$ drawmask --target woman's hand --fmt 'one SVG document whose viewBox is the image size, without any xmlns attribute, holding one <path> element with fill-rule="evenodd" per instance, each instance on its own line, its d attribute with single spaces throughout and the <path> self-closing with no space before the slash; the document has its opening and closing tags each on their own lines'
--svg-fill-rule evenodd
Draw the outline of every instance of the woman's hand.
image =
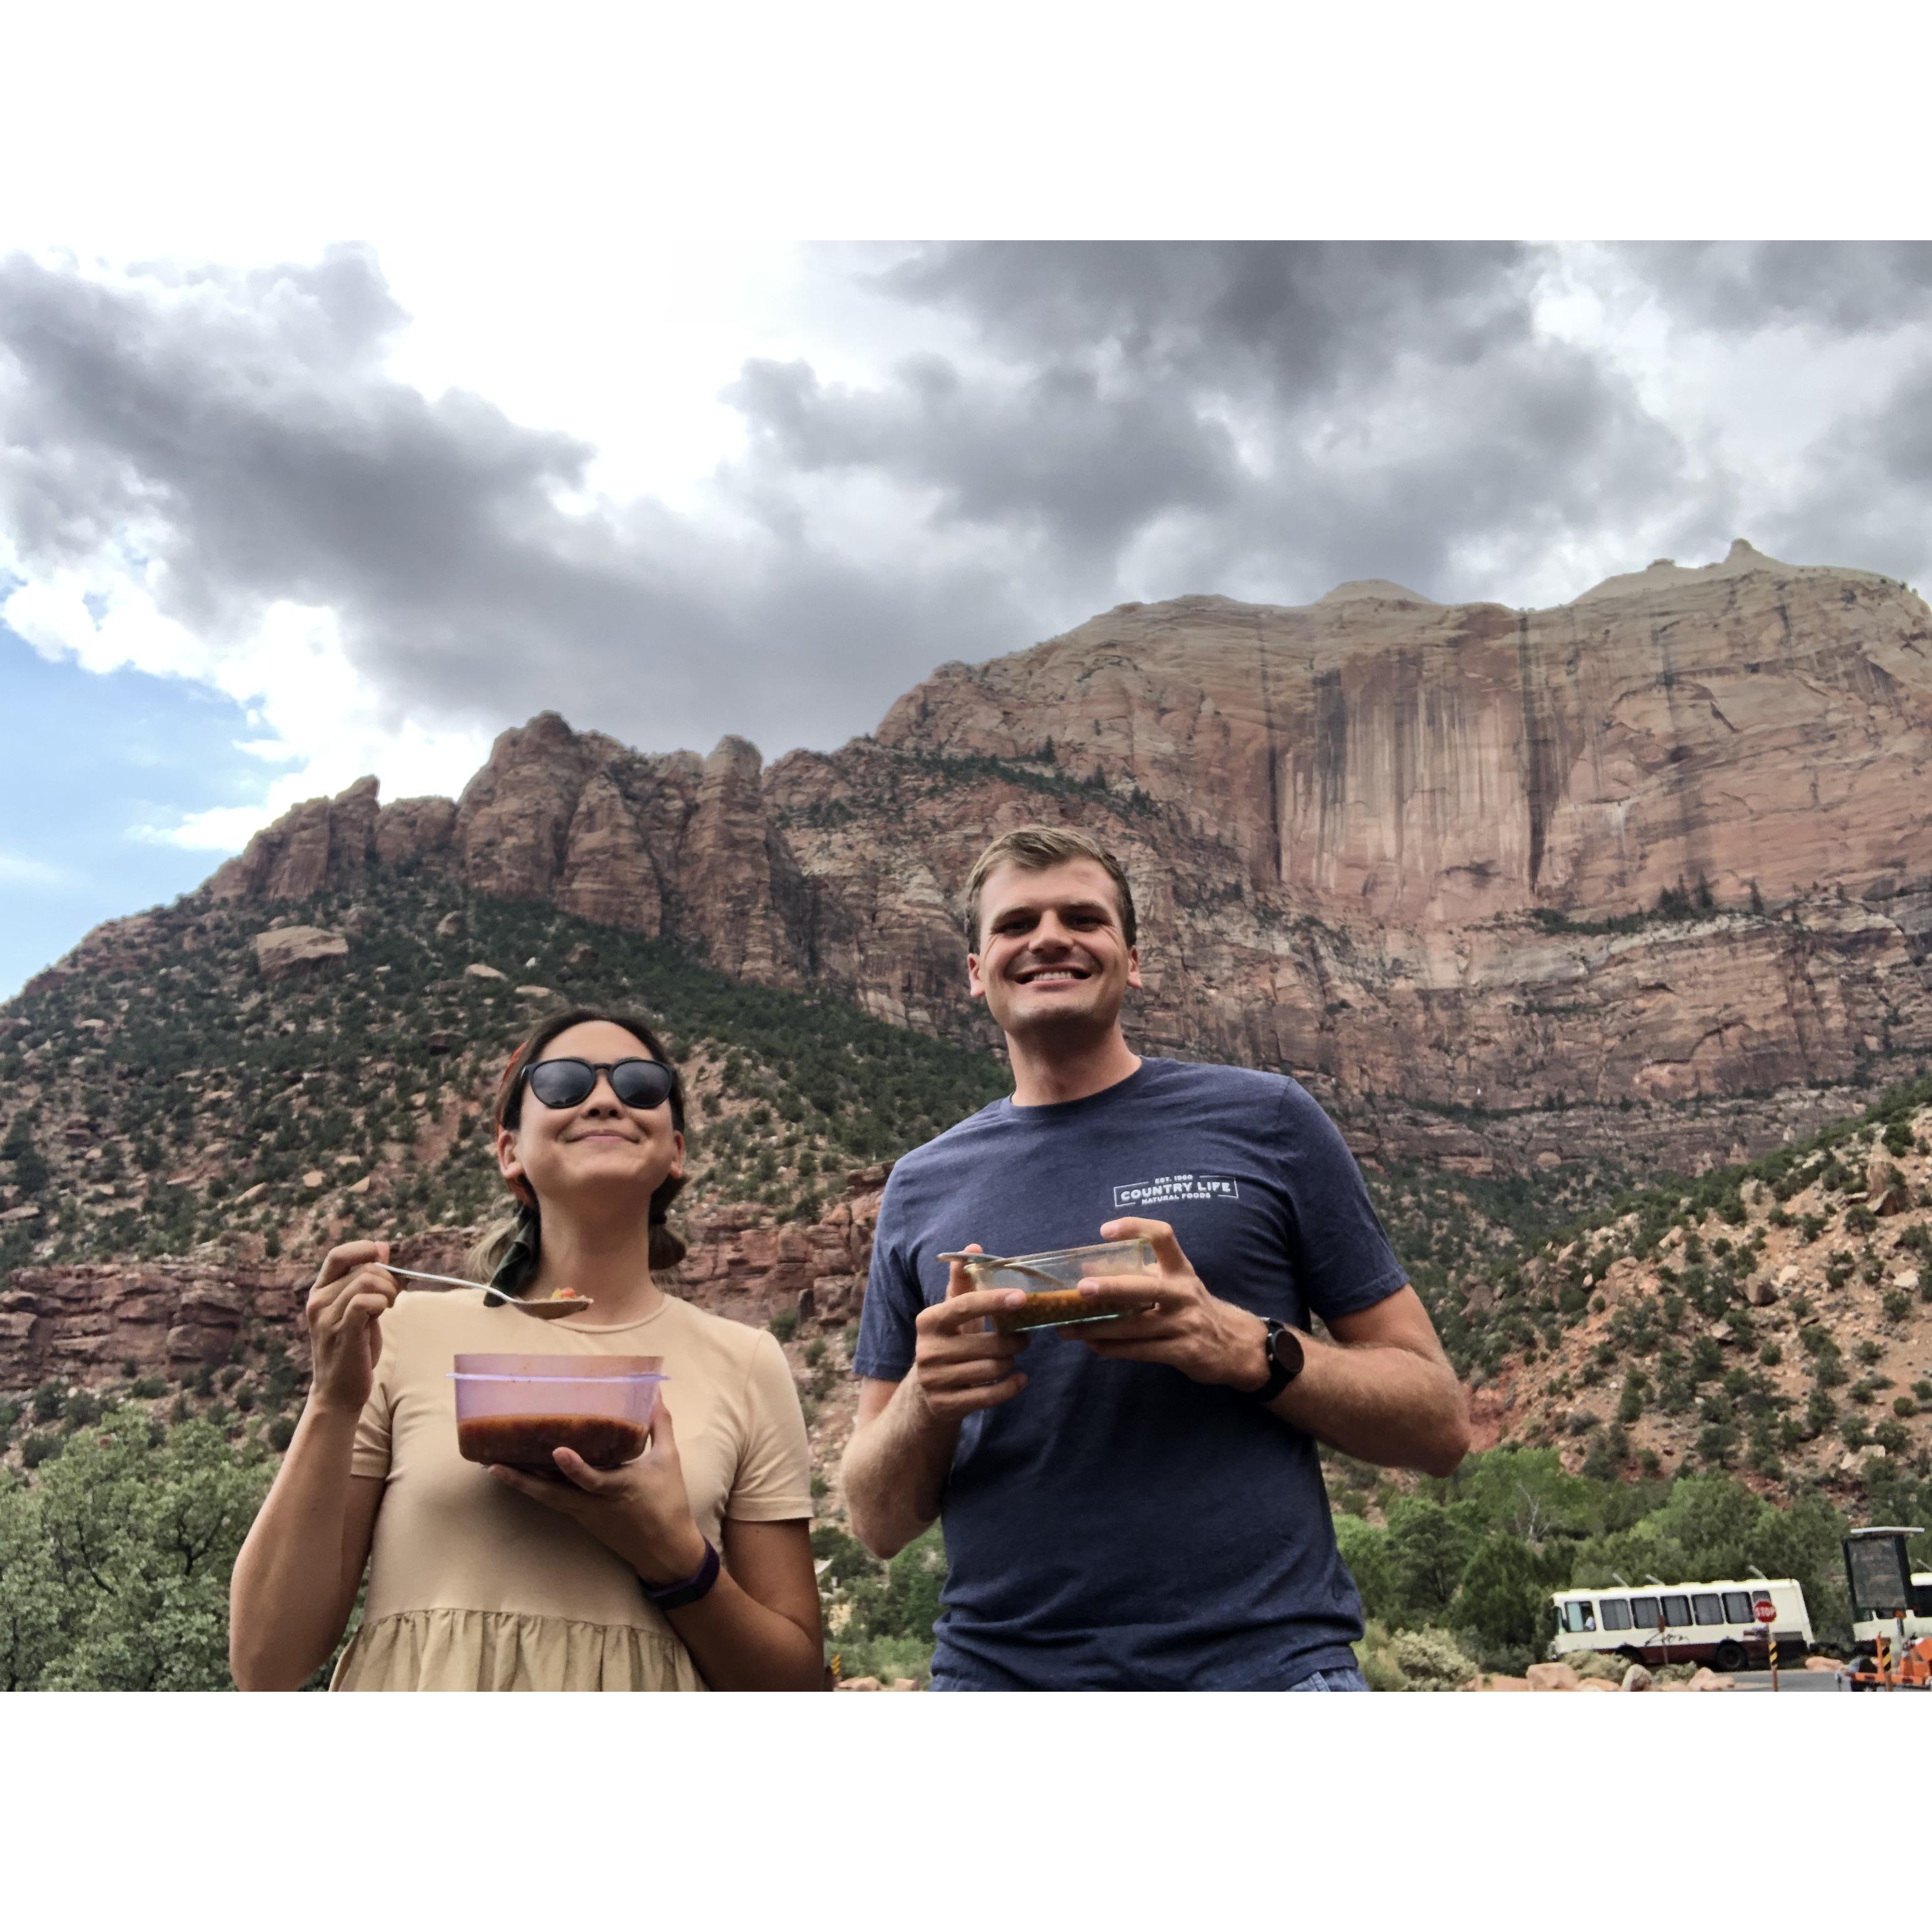
<svg viewBox="0 0 1932 1932">
<path fill-rule="evenodd" d="M 595 1470 L 571 1449 L 559 1447 L 552 1454 L 563 1481 L 533 1475 L 501 1465 L 489 1465 L 493 1477 L 577 1522 L 632 1568 L 648 1586 L 658 1588 L 691 1576 L 704 1560 L 704 1540 L 692 1516 L 668 1408 L 660 1397 L 644 1454 L 610 1472 Z"/>
<path fill-rule="evenodd" d="M 370 1395 L 382 1346 L 380 1318 L 392 1306 L 400 1285 L 382 1265 L 388 1258 L 390 1243 L 364 1241 L 341 1245 L 328 1252 L 308 1298 L 305 1311 L 312 1356 L 311 1404 L 317 1408 L 359 1415 Z"/>
</svg>

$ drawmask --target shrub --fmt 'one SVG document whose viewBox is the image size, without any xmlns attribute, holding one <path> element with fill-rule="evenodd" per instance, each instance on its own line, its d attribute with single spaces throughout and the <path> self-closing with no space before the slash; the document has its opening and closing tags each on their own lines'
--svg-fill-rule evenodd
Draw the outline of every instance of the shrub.
<svg viewBox="0 0 1932 1932">
<path fill-rule="evenodd" d="M 771 1316 L 766 1325 L 770 1332 L 782 1343 L 790 1342 L 796 1334 L 799 1317 L 795 1310 L 784 1309 L 778 1311 Z"/>
<path fill-rule="evenodd" d="M 284 1416 L 278 1416 L 268 1422 L 266 1432 L 266 1439 L 270 1449 L 278 1454 L 286 1451 L 292 1438 L 296 1425 L 292 1419 Z"/>
<path fill-rule="evenodd" d="M 1882 1306 L 1886 1318 L 1892 1322 L 1902 1322 L 1910 1312 L 1912 1304 L 1912 1297 L 1910 1292 L 1902 1289 L 1894 1288 L 1886 1292 L 1882 1298 Z"/>
<path fill-rule="evenodd" d="M 1894 1399 L 1892 1406 L 1894 1414 L 1903 1419 L 1909 1419 L 1918 1413 L 1918 1402 L 1912 1395 L 1900 1395 Z"/>
<path fill-rule="evenodd" d="M 1476 1664 L 1447 1633 L 1432 1628 L 1396 1632 L 1388 1640 L 1387 1655 L 1405 1681 L 1402 1688 L 1413 1690 L 1438 1692 L 1455 1690 L 1477 1673 Z"/>
<path fill-rule="evenodd" d="M 1860 1364 L 1869 1366 L 1876 1363 L 1881 1359 L 1884 1352 L 1881 1345 L 1870 1338 L 1864 1338 L 1856 1344 L 1854 1352 Z"/>
<path fill-rule="evenodd" d="M 61 1436 L 47 1432 L 34 1432 L 25 1438 L 21 1446 L 21 1459 L 24 1467 L 31 1471 L 60 1456 L 65 1445 Z"/>
</svg>

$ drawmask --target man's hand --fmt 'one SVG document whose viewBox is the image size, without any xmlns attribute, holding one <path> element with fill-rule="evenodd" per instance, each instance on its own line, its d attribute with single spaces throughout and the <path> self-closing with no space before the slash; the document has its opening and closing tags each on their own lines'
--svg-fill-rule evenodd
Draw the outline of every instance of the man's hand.
<svg viewBox="0 0 1932 1932">
<path fill-rule="evenodd" d="M 1162 1364 L 1174 1368 L 1197 1382 L 1249 1389 L 1258 1388 L 1267 1380 L 1266 1325 L 1262 1318 L 1212 1295 L 1192 1270 L 1169 1224 L 1151 1220 L 1126 1219 L 1107 1223 L 1099 1232 L 1106 1241 L 1146 1239 L 1155 1250 L 1157 1274 L 1090 1278 L 1079 1284 L 1082 1295 L 1106 1295 L 1140 1304 L 1143 1310 L 1080 1330 L 1078 1337 L 1094 1353 L 1109 1359 Z"/>
<path fill-rule="evenodd" d="M 568 1448 L 556 1448 L 552 1455 L 562 1480 L 494 1464 L 490 1473 L 510 1487 L 578 1523 L 636 1570 L 646 1584 L 659 1588 L 693 1574 L 704 1559 L 704 1540 L 692 1514 L 668 1408 L 660 1398 L 655 1411 L 648 1446 L 642 1456 L 611 1471 L 596 1470 Z"/>
<path fill-rule="evenodd" d="M 1029 1344 L 1026 1334 L 1007 1335 L 988 1329 L 985 1324 L 995 1311 L 1024 1306 L 1024 1291 L 975 1289 L 965 1265 L 951 1262 L 946 1298 L 924 1309 L 916 1319 L 915 1358 L 910 1376 L 916 1400 L 932 1420 L 956 1425 L 976 1411 L 1003 1405 L 1024 1388 L 1027 1377 L 1014 1367 L 1014 1358 Z M 964 1252 L 979 1253 L 980 1245 L 974 1243 Z"/>
</svg>

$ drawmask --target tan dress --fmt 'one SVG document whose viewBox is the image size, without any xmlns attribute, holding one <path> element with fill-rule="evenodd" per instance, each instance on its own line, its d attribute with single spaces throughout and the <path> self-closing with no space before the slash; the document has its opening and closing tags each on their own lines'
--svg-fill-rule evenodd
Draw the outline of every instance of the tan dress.
<svg viewBox="0 0 1932 1932">
<path fill-rule="evenodd" d="M 401 1294 L 382 1322 L 383 1344 L 373 1391 L 358 1424 L 352 1469 L 386 1485 L 375 1523 L 362 1624 L 334 1672 L 332 1690 L 700 1690 L 706 1688 L 670 1622 L 646 1600 L 635 1573 L 578 1525 L 512 1490 L 458 1454 L 452 1371 L 457 1352 L 541 1352 L 662 1356 L 668 1379 L 662 1387 L 697 1526 L 716 1547 L 724 1519 L 760 1522 L 810 1517 L 810 1456 L 800 1406 L 784 1357 L 771 1334 L 706 1313 L 669 1295 L 650 1316 L 616 1327 L 554 1324 L 539 1332 L 510 1310 L 484 1308 L 481 1292 Z"/>
</svg>

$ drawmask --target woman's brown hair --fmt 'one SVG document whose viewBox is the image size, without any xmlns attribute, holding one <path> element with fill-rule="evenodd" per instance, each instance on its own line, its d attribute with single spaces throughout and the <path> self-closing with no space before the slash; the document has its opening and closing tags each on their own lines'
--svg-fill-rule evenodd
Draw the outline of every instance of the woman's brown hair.
<svg viewBox="0 0 1932 1932">
<path fill-rule="evenodd" d="M 638 1016 L 577 1007 L 545 1018 L 513 1053 L 500 1080 L 494 1120 L 498 1130 L 514 1130 L 519 1125 L 524 1089 L 523 1072 L 561 1034 L 580 1024 L 598 1021 L 616 1026 L 634 1036 L 673 1075 L 669 1101 L 674 1129 L 686 1133 L 686 1109 L 681 1077 L 656 1034 Z M 528 1252 L 513 1277 L 494 1284 L 514 1292 L 534 1267 L 538 1230 L 538 1204 L 527 1183 L 514 1178 L 506 1184 L 520 1205 L 518 1214 L 487 1229 L 469 1256 L 470 1272 L 490 1280 L 519 1244 Z M 650 1204 L 649 1264 L 654 1273 L 674 1269 L 686 1256 L 686 1244 L 668 1225 L 668 1208 L 686 1185 L 682 1175 L 668 1178 L 653 1192 Z"/>
</svg>

